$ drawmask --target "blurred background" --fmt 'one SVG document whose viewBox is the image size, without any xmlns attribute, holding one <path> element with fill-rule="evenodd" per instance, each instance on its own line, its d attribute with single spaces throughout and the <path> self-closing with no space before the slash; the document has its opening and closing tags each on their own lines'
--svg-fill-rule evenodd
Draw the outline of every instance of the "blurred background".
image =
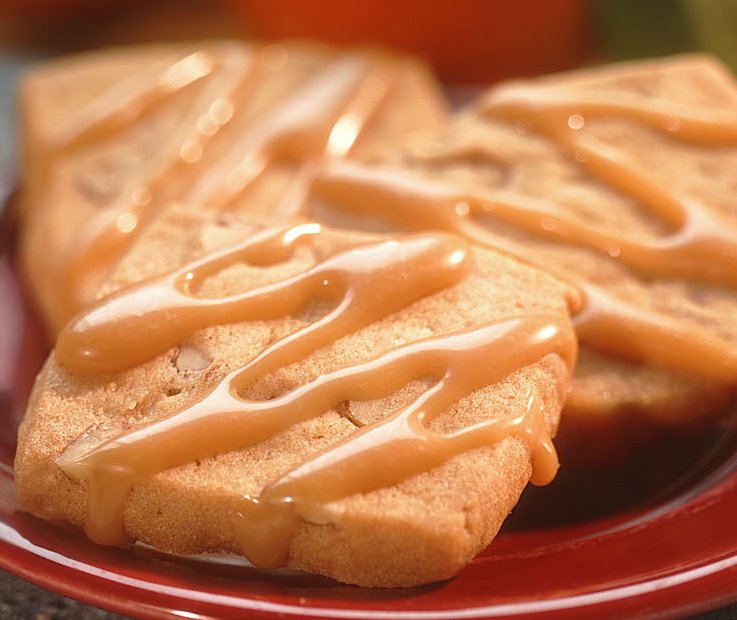
<svg viewBox="0 0 737 620">
<path fill-rule="evenodd" d="M 342 43 L 386 44 L 425 56 L 448 83 L 483 83 L 517 75 L 529 75 L 567 68 L 599 58 L 610 59 L 657 55 L 687 50 L 706 50 L 721 56 L 734 67 L 737 59 L 737 0 L 516 0 L 220 0 L 0 0 L 0 52 L 9 53 L 56 54 L 115 44 L 216 36 L 235 36 L 260 38 L 307 37 Z"/>
<path fill-rule="evenodd" d="M 154 41 L 195 39 L 203 37 L 284 38 L 316 38 L 342 44 L 386 45 L 415 53 L 430 62 L 445 84 L 456 90 L 462 85 L 473 89 L 505 78 L 533 75 L 606 61 L 698 50 L 710 51 L 737 68 L 737 0 L 404 0 L 0 0 L 0 188 L 7 188 L 13 171 L 14 143 L 12 97 L 14 77 L 28 63 L 40 58 L 108 46 Z"/>
</svg>

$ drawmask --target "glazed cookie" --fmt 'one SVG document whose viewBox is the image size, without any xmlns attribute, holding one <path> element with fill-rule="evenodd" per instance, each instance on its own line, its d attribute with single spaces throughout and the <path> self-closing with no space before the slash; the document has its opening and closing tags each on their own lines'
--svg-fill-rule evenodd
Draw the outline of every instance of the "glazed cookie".
<svg viewBox="0 0 737 620">
<path fill-rule="evenodd" d="M 569 305 L 577 302 L 569 287 L 541 271 L 450 234 L 433 232 L 399 236 L 338 232 L 308 222 L 288 228 L 254 228 L 229 216 L 213 221 L 184 208 L 186 223 L 172 209 L 151 224 L 116 270 L 112 293 L 70 322 L 38 379 L 21 431 L 16 464 L 17 493 L 28 511 L 39 516 L 83 525 L 91 539 L 109 545 L 136 540 L 175 553 L 228 552 L 242 554 L 259 567 L 291 566 L 364 586 L 410 586 L 452 577 L 491 541 L 528 481 L 548 483 L 558 467 L 552 442 L 575 358 L 576 342 L 569 320 Z M 180 240 L 171 260 L 170 239 Z M 173 271 L 125 286 L 173 267 Z"/>
<path fill-rule="evenodd" d="M 613 442 L 613 425 L 625 413 L 662 423 L 685 424 L 715 412 L 728 400 L 737 379 L 737 206 L 735 202 L 737 143 L 737 88 L 729 71 L 709 56 L 684 56 L 660 60 L 612 66 L 494 87 L 446 127 L 384 154 L 371 165 L 336 165 L 322 173 L 313 186 L 312 215 L 351 227 L 453 231 L 482 244 L 497 247 L 556 273 L 577 288 L 586 301 L 574 320 L 583 347 L 572 393 L 566 404 L 565 427 L 575 430 L 579 424 L 606 430 Z"/>
<path fill-rule="evenodd" d="M 446 103 L 426 69 L 409 59 L 371 50 L 342 52 L 326 47 L 296 43 L 255 45 L 223 41 L 185 45 L 162 45 L 97 52 L 49 62 L 28 73 L 21 85 L 20 104 L 23 120 L 24 179 L 21 210 L 24 215 L 23 263 L 51 332 L 55 334 L 71 316 L 91 301 L 116 261 L 160 208 L 171 200 L 188 199 L 202 208 L 259 210 L 288 219 L 317 161 L 364 156 L 386 140 L 417 129 L 435 126 L 444 118 Z"/>
</svg>

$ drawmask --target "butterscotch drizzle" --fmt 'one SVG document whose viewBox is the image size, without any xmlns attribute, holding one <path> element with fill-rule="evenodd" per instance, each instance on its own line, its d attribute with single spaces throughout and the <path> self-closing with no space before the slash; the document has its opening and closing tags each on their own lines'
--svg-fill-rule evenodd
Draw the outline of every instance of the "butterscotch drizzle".
<svg viewBox="0 0 737 620">
<path fill-rule="evenodd" d="M 196 86 L 200 89 L 181 124 L 187 130 L 165 137 L 157 156 L 140 176 L 129 181 L 80 232 L 57 267 L 64 317 L 69 318 L 91 301 L 104 275 L 129 246 L 152 215 L 158 195 L 170 176 L 199 161 L 212 138 L 227 125 L 232 123 L 238 93 L 267 74 L 258 54 L 248 55 L 240 46 L 220 46 L 200 50 L 179 60 L 154 80 L 145 74 L 129 85 L 134 94 L 121 98 L 117 88 L 93 102 L 67 131 L 63 147 L 70 149 L 123 129 L 133 120 L 155 104 L 162 105 L 183 88 Z M 395 78 L 395 69 L 386 61 L 354 55 L 327 62 L 323 68 L 240 135 L 232 147 L 197 173 L 198 179 L 186 193 L 187 199 L 214 209 L 227 207 L 273 164 L 285 161 L 310 168 L 310 161 L 323 158 L 337 159 L 350 152 L 367 123 L 378 110 Z M 384 84 L 380 96 L 363 96 L 359 88 L 369 78 Z M 301 200 L 294 200 L 294 191 L 289 202 L 280 203 L 276 209 L 283 218 L 290 217 Z M 308 180 L 297 172 L 294 183 L 298 187 L 307 187 Z"/>
<path fill-rule="evenodd" d="M 202 174 L 187 198 L 193 203 L 200 203 L 222 209 L 229 205 L 275 161 L 308 162 L 326 157 L 333 159 L 342 157 L 349 153 L 369 119 L 375 114 L 384 97 L 365 97 L 360 92 L 359 85 L 369 79 L 376 80 L 385 85 L 384 94 L 394 79 L 394 69 L 358 56 L 347 56 L 333 61 L 275 107 L 266 120 L 253 126 L 240 137 L 223 157 Z"/>
<path fill-rule="evenodd" d="M 176 93 L 212 74 L 220 63 L 215 61 L 211 53 L 201 50 L 183 55 L 164 69 L 145 67 L 107 89 L 80 109 L 60 127 L 50 147 L 54 152 L 69 150 L 98 139 L 103 135 L 110 134 L 137 120 L 148 110 L 163 102 Z M 237 62 L 247 63 L 243 49 L 239 46 L 218 45 L 219 56 L 237 56 Z"/>
<path fill-rule="evenodd" d="M 284 564 L 297 517 L 341 497 L 390 485 L 437 466 L 461 452 L 495 444 L 512 435 L 525 442 L 532 454 L 533 482 L 543 484 L 554 477 L 557 461 L 537 393 L 531 392 L 526 409 L 517 415 L 492 419 L 446 435 L 431 432 L 426 425 L 456 401 L 556 352 L 572 370 L 576 349 L 575 339 L 565 319 L 556 315 L 515 316 L 486 325 L 393 348 L 369 360 L 328 373 L 269 401 L 252 401 L 239 396 L 249 385 L 343 336 L 460 281 L 470 268 L 469 248 L 461 238 L 440 233 L 426 233 L 369 243 L 331 256 L 299 275 L 237 295 L 212 299 L 192 296 L 190 287 L 234 262 L 245 260 L 267 265 L 289 258 L 296 243 L 307 243 L 321 232 L 317 225 L 308 224 L 269 232 L 195 262 L 170 275 L 150 280 L 102 301 L 64 331 L 56 354 L 59 362 L 79 371 L 120 370 L 164 351 L 201 327 L 218 323 L 281 317 L 297 311 L 315 297 L 332 299 L 334 310 L 266 348 L 247 364 L 227 375 L 210 393 L 181 412 L 117 436 L 102 438 L 94 431 L 70 445 L 57 462 L 67 474 L 90 485 L 86 533 L 97 542 L 115 545 L 126 541 L 122 518 L 128 493 L 136 483 L 167 469 L 266 440 L 298 423 L 320 415 L 345 400 L 373 400 L 393 393 L 414 379 L 432 377 L 437 381 L 411 405 L 361 429 L 340 443 L 306 461 L 268 486 L 259 498 L 245 499 L 234 529 L 245 555 L 257 565 L 274 566 Z M 149 323 L 164 333 L 150 339 L 139 334 Z M 145 352 L 131 352 L 131 342 L 146 343 Z M 275 542 L 270 552 L 261 544 L 264 540 Z"/>
<path fill-rule="evenodd" d="M 612 148 L 582 131 L 586 118 L 618 116 L 649 125 L 675 138 L 713 146 L 726 144 L 737 145 L 737 114 L 726 111 L 714 114 L 712 118 L 683 106 L 643 103 L 619 104 L 557 96 L 542 88 L 512 88 L 492 92 L 480 105 L 482 112 L 491 116 L 528 123 L 531 129 L 549 137 L 565 150 L 578 164 L 589 169 L 596 177 L 638 202 L 673 228 L 671 233 L 654 240 L 639 240 L 582 223 L 557 213 L 554 204 L 547 207 L 548 226 L 529 225 L 529 215 L 541 215 L 540 211 L 516 204 L 513 196 L 499 217 L 554 239 L 589 247 L 611 255 L 647 277 L 678 277 L 737 287 L 737 243 L 734 233 L 693 195 L 685 195 L 654 181 L 629 161 L 620 149 Z"/>
<path fill-rule="evenodd" d="M 265 488 L 258 498 L 247 498 L 235 531 L 245 555 L 259 566 L 274 567 L 286 564 L 292 532 L 301 516 L 307 519 L 320 507 L 348 496 L 394 485 L 410 477 L 430 470 L 464 451 L 496 444 L 512 434 L 529 442 L 532 450 L 533 484 L 548 484 L 558 470 L 557 456 L 542 416 L 543 411 L 536 391 L 532 391 L 525 410 L 516 415 L 488 420 L 454 433 L 443 434 L 430 431 L 426 425 L 455 402 L 474 391 L 502 380 L 517 370 L 534 363 L 548 354 L 557 353 L 567 360 L 572 371 L 575 346 L 570 331 L 547 316 L 531 316 L 513 318 L 448 336 L 427 339 L 396 349 L 369 362 L 328 375 L 315 384 L 312 393 L 300 394 L 301 405 L 317 415 L 341 399 L 370 400 L 389 395 L 414 379 L 430 375 L 440 379 L 413 403 L 380 421 L 362 428 L 348 438 L 288 472 Z"/>
<path fill-rule="evenodd" d="M 481 101 L 479 106 L 482 111 L 495 116 L 524 117 L 528 120 L 542 121 L 553 129 L 562 121 L 570 129 L 575 129 L 576 121 L 568 122 L 575 113 L 581 117 L 580 123 L 585 123 L 585 118 L 602 117 L 613 117 L 628 118 L 651 127 L 682 140 L 702 144 L 733 146 L 737 141 L 737 117 L 733 109 L 716 109 L 663 100 L 652 100 L 645 103 L 641 97 L 628 97 L 626 93 L 618 93 L 616 97 L 588 92 L 576 92 L 573 88 L 563 89 L 559 86 L 549 87 L 518 84 L 511 84 L 490 91 Z"/>
<path fill-rule="evenodd" d="M 737 288 L 737 235 L 693 196 L 681 194 L 651 180 L 621 153 L 580 131 L 587 117 L 621 115 L 649 125 L 677 139 L 708 145 L 737 144 L 737 115 L 727 109 L 711 115 L 685 106 L 664 103 L 650 104 L 634 101 L 609 102 L 598 98 L 541 88 L 516 86 L 494 91 L 481 102 L 481 113 L 519 123 L 550 138 L 598 178 L 642 204 L 672 228 L 672 232 L 657 239 L 642 239 L 590 225 L 565 215 L 557 203 L 512 192 L 492 189 L 482 194 L 459 190 L 457 185 L 413 177 L 400 171 L 341 164 L 324 171 L 313 184 L 313 199 L 362 217 L 377 217 L 409 230 L 437 229 L 450 231 L 536 262 L 536 258 L 519 243 L 491 233 L 478 218 L 496 218 L 539 237 L 586 247 L 614 258 L 645 277 L 677 277 Z M 576 286 L 585 302 L 575 320 L 581 342 L 608 353 L 677 369 L 731 383 L 737 379 L 737 353 L 730 342 L 687 321 L 672 318 L 622 300 L 565 268 L 537 262 Z"/>
<path fill-rule="evenodd" d="M 144 99 L 148 106 L 135 99 L 105 97 L 77 122 L 77 132 L 68 138 L 70 146 L 98 139 L 108 133 L 124 129 L 138 115 L 155 103 L 163 104 L 185 86 L 195 85 L 201 88 L 181 123 L 185 130 L 163 138 L 157 153 L 139 176 L 128 181 L 113 198 L 84 227 L 69 246 L 63 259 L 56 265 L 60 304 L 64 306 L 62 315 L 69 319 L 94 298 L 97 287 L 116 260 L 125 252 L 152 214 L 152 201 L 168 177 L 183 165 L 182 148 L 202 149 L 228 121 L 212 114 L 214 101 L 229 105 L 232 98 L 245 81 L 255 78 L 256 65 L 236 49 L 215 48 L 191 54 L 162 73 L 160 79 L 138 90 L 138 99 Z M 203 133 L 198 122 L 202 118 L 210 118 L 215 130 Z M 178 84 L 178 88 L 171 87 L 171 82 Z"/>
<path fill-rule="evenodd" d="M 335 309 L 298 337 L 291 337 L 269 355 L 281 359 L 294 349 L 300 351 L 292 361 L 306 354 L 313 345 L 337 338 L 343 333 L 403 307 L 412 301 L 450 285 L 464 272 L 467 249 L 450 236 L 419 235 L 405 239 L 402 243 L 393 240 L 359 247 L 336 255 L 298 276 L 236 295 L 212 299 L 197 297 L 191 293 L 204 278 L 238 260 L 264 265 L 285 260 L 295 243 L 320 232 L 319 225 L 306 224 L 274 233 L 268 232 L 188 265 L 172 273 L 124 289 L 95 305 L 82 316 L 71 321 L 59 336 L 55 353 L 60 364 L 81 372 L 109 373 L 125 369 L 147 360 L 179 343 L 189 335 L 206 326 L 249 320 L 271 319 L 295 313 L 317 295 L 336 302 Z M 418 277 L 417 283 L 408 281 L 409 272 Z"/>
</svg>

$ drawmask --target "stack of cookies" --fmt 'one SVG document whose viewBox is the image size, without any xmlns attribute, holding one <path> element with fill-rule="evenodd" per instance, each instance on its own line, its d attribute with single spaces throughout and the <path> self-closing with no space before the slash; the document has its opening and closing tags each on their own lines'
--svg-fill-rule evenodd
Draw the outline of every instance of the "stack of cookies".
<svg viewBox="0 0 737 620">
<path fill-rule="evenodd" d="M 441 89 L 417 61 L 374 50 L 339 51 L 317 45 L 216 43 L 117 50 L 53 62 L 27 75 L 22 92 L 26 174 L 23 195 L 23 263 L 56 345 L 37 381 L 20 434 L 16 473 L 17 491 L 29 513 L 79 524 L 96 543 L 118 545 L 139 541 L 173 553 L 235 553 L 264 568 L 291 566 L 362 586 L 413 586 L 452 577 L 489 544 L 528 483 L 548 484 L 559 466 L 553 441 L 563 409 L 568 445 L 603 443 L 626 423 L 682 424 L 717 416 L 730 401 L 737 378 L 737 211 L 732 207 L 737 175 L 731 164 L 737 152 L 737 89 L 730 74 L 711 58 L 692 56 L 599 69 L 494 87 L 456 115 L 449 115 Z"/>
</svg>

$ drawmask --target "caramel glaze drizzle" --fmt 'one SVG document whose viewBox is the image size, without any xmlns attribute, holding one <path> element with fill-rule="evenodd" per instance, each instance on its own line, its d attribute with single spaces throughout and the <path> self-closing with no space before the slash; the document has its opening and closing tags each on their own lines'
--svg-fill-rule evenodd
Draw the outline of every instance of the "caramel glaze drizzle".
<svg viewBox="0 0 737 620">
<path fill-rule="evenodd" d="M 61 306 L 65 306 L 62 314 L 68 319 L 92 301 L 100 283 L 113 264 L 128 248 L 150 216 L 152 198 L 171 173 L 181 166 L 180 149 L 185 144 L 197 144 L 202 149 L 223 126 L 213 121 L 216 131 L 203 133 L 198 126 L 199 118 L 209 118 L 213 101 L 229 101 L 242 84 L 256 77 L 256 65 L 237 49 L 224 48 L 192 53 L 161 73 L 160 79 L 149 85 L 149 89 L 140 89 L 134 98 L 118 100 L 105 96 L 76 122 L 77 133 L 69 133 L 67 149 L 77 145 L 83 146 L 102 135 L 123 129 L 155 104 L 163 104 L 182 89 L 202 84 L 202 88 L 182 123 L 187 129 L 182 140 L 181 133 L 165 137 L 157 155 L 141 176 L 125 185 L 114 199 L 89 220 L 67 249 L 66 254 L 56 267 Z M 145 80 L 145 74 L 137 79 Z"/>
<path fill-rule="evenodd" d="M 622 115 L 652 126 L 682 140 L 714 145 L 737 144 L 737 117 L 728 111 L 707 116 L 684 106 L 603 101 L 595 98 L 583 99 L 533 87 L 512 87 L 494 91 L 481 102 L 480 110 L 490 116 L 527 124 L 529 128 L 549 137 L 595 175 L 653 211 L 674 228 L 674 232 L 654 241 L 635 239 L 586 224 L 564 215 L 554 202 L 505 191 L 491 191 L 483 196 L 460 192 L 450 184 L 412 178 L 400 172 L 342 164 L 327 170 L 313 182 L 313 197 L 334 208 L 386 220 L 407 229 L 435 229 L 451 231 L 536 262 L 519 244 L 495 235 L 474 220 L 479 216 L 497 218 L 540 237 L 587 247 L 615 258 L 646 277 L 679 277 L 737 288 L 737 243 L 733 233 L 694 197 L 678 194 L 648 179 L 618 152 L 580 132 L 586 117 Z M 581 308 L 574 320 L 581 342 L 607 353 L 676 369 L 724 382 L 737 380 L 737 353 L 730 342 L 693 324 L 633 305 L 563 268 L 537 263 L 576 286 L 581 296 Z"/>
<path fill-rule="evenodd" d="M 543 210 L 516 203 L 513 197 L 498 216 L 554 239 L 586 246 L 612 256 L 647 277 L 682 277 L 737 288 L 737 244 L 734 231 L 725 228 L 725 224 L 693 196 L 682 195 L 651 180 L 617 150 L 604 144 L 581 131 L 587 118 L 619 115 L 650 126 L 675 138 L 707 145 L 737 145 L 737 115 L 733 113 L 714 114 L 717 118 L 707 119 L 680 106 L 608 104 L 604 101 L 567 99 L 551 95 L 543 88 L 511 88 L 494 91 L 481 102 L 481 111 L 490 116 L 529 124 L 531 129 L 549 137 L 579 163 L 602 180 L 652 211 L 674 229 L 673 233 L 652 241 L 638 240 L 580 223 L 557 212 L 553 203 Z M 538 224 L 542 210 L 554 219 L 544 228 Z"/>
<path fill-rule="evenodd" d="M 117 198 L 88 223 L 58 266 L 58 280 L 67 319 L 89 304 L 103 276 L 130 245 L 153 212 L 152 202 L 170 174 L 188 163 L 182 148 L 191 148 L 199 155 L 215 135 L 232 120 L 235 94 L 267 73 L 256 58 L 251 58 L 239 47 L 221 46 L 191 54 L 167 69 L 148 91 L 139 88 L 136 95 L 120 100 L 104 95 L 75 125 L 76 130 L 65 138 L 69 147 L 86 143 L 100 134 L 123 129 L 129 120 L 153 105 L 165 103 L 174 93 L 188 86 L 203 83 L 202 90 L 181 125 L 192 128 L 183 135 L 175 134 L 162 146 L 160 156 L 148 166 L 143 177 L 123 188 Z M 307 164 L 311 159 L 343 157 L 351 150 L 366 125 L 379 108 L 396 76 L 388 61 L 372 61 L 357 55 L 332 61 L 244 134 L 228 152 L 203 171 L 187 198 L 211 208 L 225 208 L 273 163 L 284 161 Z M 359 85 L 371 76 L 385 84 L 382 96 L 366 97 L 360 96 Z M 212 114 L 215 102 L 222 102 L 227 114 Z M 288 217 L 294 213 L 285 203 L 278 208 L 281 216 Z M 308 182 L 297 175 L 296 184 L 306 187 Z M 208 121 L 204 132 L 202 118 Z M 291 199 L 289 205 L 300 203 Z"/>
<path fill-rule="evenodd" d="M 266 122 L 256 124 L 247 131 L 220 160 L 202 175 L 188 196 L 188 201 L 194 204 L 206 204 L 213 208 L 224 209 L 231 207 L 241 194 L 268 169 L 270 164 L 278 162 L 302 163 L 309 173 L 314 167 L 311 162 L 323 159 L 339 159 L 350 152 L 365 127 L 377 111 L 396 78 L 395 70 L 386 63 L 372 63 L 358 56 L 348 56 L 332 62 L 303 86 L 290 95 L 284 103 L 273 110 Z M 384 85 L 383 95 L 374 97 L 363 97 L 358 87 L 370 77 Z M 293 216 L 303 199 L 292 191 L 290 199 L 276 210 L 283 219 Z M 298 174 L 297 185 L 304 185 Z"/>
<path fill-rule="evenodd" d="M 79 110 L 59 129 L 50 146 L 53 151 L 58 152 L 73 149 L 95 141 L 102 135 L 114 133 L 142 116 L 145 112 L 166 100 L 177 92 L 210 75 L 218 66 L 213 57 L 203 50 L 182 55 L 163 71 L 158 68 L 145 67 L 106 90 Z M 240 56 L 239 62 L 249 62 L 243 48 L 221 44 L 217 46 L 221 56 L 233 55 L 233 60 Z"/>
<path fill-rule="evenodd" d="M 294 228 L 267 232 L 240 245 L 195 262 L 168 276 L 151 280 L 98 303 L 61 334 L 57 360 L 76 371 L 123 369 L 164 351 L 204 325 L 286 316 L 318 297 L 328 297 L 335 305 L 325 316 L 264 349 L 246 365 L 229 373 L 209 394 L 180 413 L 109 439 L 85 435 L 69 446 L 56 462 L 69 476 L 89 484 L 88 516 L 84 527 L 92 540 L 106 544 L 124 544 L 123 512 L 129 491 L 136 483 L 166 469 L 263 441 L 348 399 L 373 400 L 391 394 L 413 379 L 432 376 L 438 381 L 408 407 L 361 429 L 350 437 L 305 462 L 269 485 L 259 499 L 246 497 L 233 527 L 245 555 L 259 566 L 279 566 L 286 561 L 292 533 L 299 517 L 341 497 L 390 485 L 437 466 L 462 451 L 497 443 L 509 435 L 521 438 L 531 449 L 535 484 L 547 483 L 557 471 L 557 458 L 543 417 L 539 395 L 531 391 L 526 409 L 518 415 L 483 422 L 446 436 L 429 431 L 425 425 L 463 396 L 502 379 L 552 353 L 558 353 L 572 372 L 576 351 L 576 339 L 563 316 L 515 316 L 476 328 L 396 347 L 367 361 L 323 375 L 270 401 L 250 401 L 237 395 L 257 380 L 358 329 L 462 280 L 470 267 L 469 247 L 461 238 L 441 233 L 417 234 L 364 245 L 333 255 L 300 275 L 235 296 L 211 299 L 193 298 L 184 283 L 197 282 L 239 259 L 267 264 L 286 259 L 296 243 L 303 243 L 321 232 L 318 225 L 306 224 Z M 106 346 L 118 340 L 144 342 L 139 332 L 149 322 L 156 337 L 143 353 Z"/>
<path fill-rule="evenodd" d="M 431 338 L 398 348 L 368 362 L 327 375 L 295 396 L 311 415 L 318 415 L 341 400 L 371 400 L 390 395 L 412 380 L 425 376 L 435 376 L 439 380 L 413 403 L 380 421 L 363 427 L 348 438 L 288 472 L 264 488 L 259 498 L 246 497 L 235 530 L 243 552 L 254 564 L 265 567 L 277 567 L 287 564 L 291 538 L 300 518 L 310 521 L 322 506 L 349 496 L 394 485 L 410 477 L 433 469 L 461 452 L 498 443 L 510 435 L 521 436 L 532 448 L 532 484 L 544 485 L 553 480 L 558 468 L 557 454 L 545 425 L 540 397 L 534 389 L 530 392 L 526 409 L 518 415 L 488 420 L 450 434 L 435 433 L 426 425 L 454 403 L 472 392 L 502 380 L 517 370 L 534 363 L 551 353 L 557 353 L 567 361 L 571 373 L 575 357 L 575 338 L 562 321 L 552 321 L 550 316 L 529 315 L 517 317 L 443 337 Z M 294 399 L 287 396 L 273 409 L 288 411 L 294 408 Z"/>
</svg>

